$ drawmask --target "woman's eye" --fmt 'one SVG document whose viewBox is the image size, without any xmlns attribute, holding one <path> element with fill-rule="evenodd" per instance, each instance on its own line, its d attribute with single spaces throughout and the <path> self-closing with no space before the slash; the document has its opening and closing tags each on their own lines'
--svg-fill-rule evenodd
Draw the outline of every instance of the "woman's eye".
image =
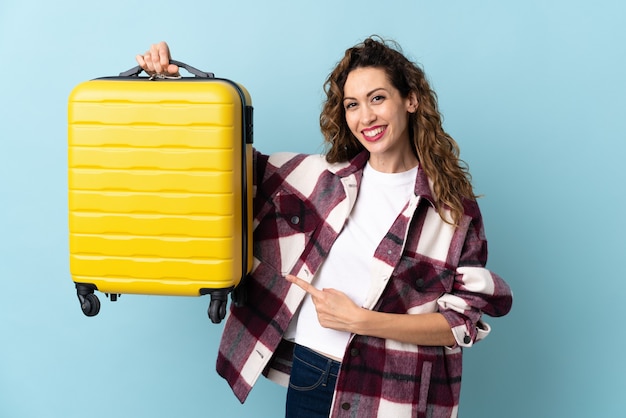
<svg viewBox="0 0 626 418">
<path fill-rule="evenodd" d="M 348 102 L 350 103 L 345 104 L 345 109 L 347 110 L 352 108 L 356 106 L 356 103 L 352 102 Z"/>
<path fill-rule="evenodd" d="M 372 102 L 379 102 L 384 100 L 385 98 L 385 97 L 381 95 L 377 95 L 372 98 Z"/>
</svg>

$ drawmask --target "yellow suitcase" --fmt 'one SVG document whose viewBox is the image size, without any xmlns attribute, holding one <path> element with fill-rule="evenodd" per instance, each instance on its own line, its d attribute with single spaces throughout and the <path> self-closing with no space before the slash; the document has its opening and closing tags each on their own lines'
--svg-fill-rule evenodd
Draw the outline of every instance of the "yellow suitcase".
<svg viewBox="0 0 626 418">
<path fill-rule="evenodd" d="M 190 296 L 211 295 L 208 315 L 215 324 L 225 317 L 228 296 L 252 268 L 251 222 L 252 150 L 252 108 L 250 95 L 244 87 L 227 79 L 221 79 L 180 62 L 172 61 L 195 76 L 176 78 L 139 76 L 142 68 L 136 67 L 115 77 L 104 77 L 79 84 L 70 93 L 68 108 L 68 182 L 70 271 L 83 312 L 87 316 L 97 315 L 101 307 L 95 291 L 104 292 L 113 302 L 120 294 L 137 294 Z"/>
</svg>

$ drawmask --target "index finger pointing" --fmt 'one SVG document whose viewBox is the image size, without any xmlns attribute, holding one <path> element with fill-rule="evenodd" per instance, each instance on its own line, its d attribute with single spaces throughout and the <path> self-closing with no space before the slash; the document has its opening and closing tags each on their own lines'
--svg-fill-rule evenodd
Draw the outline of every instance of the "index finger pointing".
<svg viewBox="0 0 626 418">
<path fill-rule="evenodd" d="M 306 292 L 312 295 L 313 296 L 317 296 L 322 293 L 322 292 L 304 280 L 297 277 L 298 276 L 291 275 L 287 275 L 286 278 L 288 281 L 298 286 L 304 290 Z"/>
</svg>

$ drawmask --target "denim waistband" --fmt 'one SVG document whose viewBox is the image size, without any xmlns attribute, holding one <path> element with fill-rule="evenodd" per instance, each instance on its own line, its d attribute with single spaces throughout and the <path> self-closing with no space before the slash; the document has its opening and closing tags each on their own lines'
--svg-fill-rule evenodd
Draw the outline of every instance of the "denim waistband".
<svg viewBox="0 0 626 418">
<path fill-rule="evenodd" d="M 328 371 L 331 376 L 337 377 L 341 366 L 341 363 L 331 358 L 325 356 L 307 347 L 296 344 L 294 350 L 294 356 L 307 363 L 323 371 Z"/>
</svg>

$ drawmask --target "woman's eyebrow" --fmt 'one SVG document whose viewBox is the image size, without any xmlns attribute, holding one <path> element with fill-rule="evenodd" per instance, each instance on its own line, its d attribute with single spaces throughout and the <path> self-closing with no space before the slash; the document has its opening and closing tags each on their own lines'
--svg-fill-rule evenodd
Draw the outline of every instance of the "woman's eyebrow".
<svg viewBox="0 0 626 418">
<path fill-rule="evenodd" d="M 377 88 L 376 88 L 367 93 L 366 97 L 369 97 L 375 93 L 380 90 L 382 90 L 386 92 L 386 89 L 383 87 L 379 87 Z M 347 96 L 343 98 L 344 102 L 346 100 L 355 100 L 357 99 L 349 96 Z"/>
</svg>

